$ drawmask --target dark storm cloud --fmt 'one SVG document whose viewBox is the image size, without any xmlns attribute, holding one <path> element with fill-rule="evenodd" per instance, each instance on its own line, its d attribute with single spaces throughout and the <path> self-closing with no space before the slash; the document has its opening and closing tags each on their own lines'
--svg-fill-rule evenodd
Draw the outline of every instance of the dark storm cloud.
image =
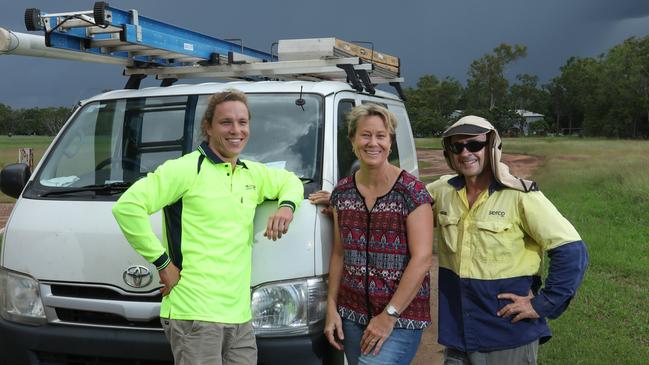
<svg viewBox="0 0 649 365">
<path fill-rule="evenodd" d="M 376 49 L 401 57 L 406 86 L 413 86 L 423 74 L 433 74 L 440 78 L 449 76 L 465 83 L 469 64 L 502 43 L 523 44 L 528 47 L 528 56 L 511 66 L 508 75 L 512 77 L 519 73 L 535 74 L 545 81 L 558 75 L 560 66 L 571 56 L 591 57 L 602 53 L 631 36 L 643 36 L 649 33 L 649 22 L 642 19 L 649 15 L 649 0 L 487 0 L 439 0 L 435 1 L 341 0 L 316 1 L 290 0 L 275 1 L 253 0 L 235 2 L 188 0 L 177 2 L 166 0 L 157 1 L 111 0 L 110 5 L 122 9 L 136 8 L 142 15 L 221 38 L 243 38 L 246 46 L 269 52 L 272 42 L 286 38 L 335 37 L 350 40 L 373 41 Z M 107 89 L 120 88 L 126 81 L 118 67 L 114 66 L 0 55 L 0 102 L 15 107 L 69 105 Z M 0 16 L 0 26 L 26 33 L 23 23 L 23 12 L 26 7 L 35 7 L 50 12 L 91 9 L 94 1 L 76 0 L 57 2 L 45 0 L 17 0 L 4 3 Z M 143 83 L 148 86 L 157 85 L 157 81 L 148 79 Z"/>
<path fill-rule="evenodd" d="M 649 1 L 623 0 L 614 1 L 604 0 L 595 0 L 587 4 L 589 5 L 583 9 L 596 20 L 605 20 L 614 21 L 630 19 L 635 19 L 649 17 Z"/>
</svg>

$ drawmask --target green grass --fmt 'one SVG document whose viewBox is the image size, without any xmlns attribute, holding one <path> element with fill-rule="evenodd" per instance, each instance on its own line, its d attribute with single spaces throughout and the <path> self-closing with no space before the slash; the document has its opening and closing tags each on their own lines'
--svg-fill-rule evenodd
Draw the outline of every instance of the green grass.
<svg viewBox="0 0 649 365">
<path fill-rule="evenodd" d="M 547 157 L 537 176 L 541 188 L 560 210 L 576 227 L 589 247 L 591 263 L 583 287 L 568 312 L 556 321 L 550 322 L 556 337 L 546 346 L 542 346 L 540 356 L 543 364 L 646 364 L 649 357 L 649 241 L 649 172 L 647 165 L 649 154 L 649 142 L 581 139 L 563 140 L 550 139 L 525 143 L 511 142 L 512 150 L 533 154 L 541 154 Z"/>
<path fill-rule="evenodd" d="M 415 141 L 416 148 L 426 148 L 441 149 L 441 138 L 416 138 Z"/>
<path fill-rule="evenodd" d="M 34 155 L 34 164 L 35 166 L 42 157 L 45 151 L 53 139 L 53 137 L 47 136 L 16 136 L 8 137 L 5 135 L 0 136 L 0 169 L 7 165 L 18 162 L 18 154 L 19 148 L 32 148 Z M 0 194 L 0 203 L 14 202 L 16 200 L 1 193 Z"/>
<path fill-rule="evenodd" d="M 521 138 L 503 140 L 504 153 L 518 153 L 543 156 L 543 163 L 533 176 L 544 193 L 575 226 L 588 246 L 590 257 L 590 266 L 582 286 L 569 308 L 558 320 L 549 321 L 554 335 L 552 340 L 540 347 L 539 364 L 647 364 L 649 357 L 649 171 L 649 142 L 641 141 L 567 138 Z M 439 139 L 422 139 L 417 141 L 417 147 L 439 147 Z"/>
</svg>

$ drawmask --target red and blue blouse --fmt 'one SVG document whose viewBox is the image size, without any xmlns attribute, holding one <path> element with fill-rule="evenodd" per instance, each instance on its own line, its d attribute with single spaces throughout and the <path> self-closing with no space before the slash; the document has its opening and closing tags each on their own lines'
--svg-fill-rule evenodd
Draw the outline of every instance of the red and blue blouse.
<svg viewBox="0 0 649 365">
<path fill-rule="evenodd" d="M 389 193 L 377 198 L 372 210 L 368 210 L 364 198 L 358 189 L 353 175 L 340 180 L 331 195 L 331 202 L 337 213 L 340 238 L 344 249 L 343 272 L 337 300 L 338 308 L 341 317 L 361 324 L 367 324 L 372 317 L 382 312 L 398 288 L 400 280 L 410 259 L 406 221 L 409 214 L 423 204 L 432 204 L 432 200 L 423 183 L 403 169 Z M 395 328 L 422 329 L 431 324 L 429 304 L 430 292 L 430 278 L 427 272 L 415 297 L 396 322 Z"/>
</svg>

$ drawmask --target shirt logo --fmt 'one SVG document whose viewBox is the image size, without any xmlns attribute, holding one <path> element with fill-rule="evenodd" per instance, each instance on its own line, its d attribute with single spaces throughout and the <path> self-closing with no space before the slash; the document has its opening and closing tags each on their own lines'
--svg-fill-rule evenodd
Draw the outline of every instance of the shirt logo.
<svg viewBox="0 0 649 365">
<path fill-rule="evenodd" d="M 448 215 L 448 213 L 446 211 L 442 210 L 438 213 L 441 215 Z"/>
<path fill-rule="evenodd" d="M 248 184 L 244 186 L 244 190 L 255 190 L 256 188 L 256 186 L 251 184 Z"/>
<path fill-rule="evenodd" d="M 495 210 L 490 210 L 489 213 L 489 215 L 496 215 L 502 217 L 503 217 L 507 214 L 503 211 Z"/>
</svg>

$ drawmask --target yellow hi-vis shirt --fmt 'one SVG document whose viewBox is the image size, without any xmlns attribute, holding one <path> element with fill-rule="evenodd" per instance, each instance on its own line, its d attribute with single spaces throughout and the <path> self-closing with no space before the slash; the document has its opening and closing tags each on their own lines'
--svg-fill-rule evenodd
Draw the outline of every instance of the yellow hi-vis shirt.
<svg viewBox="0 0 649 365">
<path fill-rule="evenodd" d="M 576 231 L 540 191 L 523 192 L 505 187 L 495 182 L 477 198 L 473 205 L 469 208 L 464 181 L 462 176 L 445 176 L 426 186 L 433 199 L 435 217 L 439 230 L 439 290 L 438 343 L 465 352 L 482 351 L 486 352 L 514 348 L 538 340 L 543 343 L 552 336 L 545 317 L 556 318 L 565 310 L 580 284 L 587 266 L 588 258 L 586 247 Z M 511 318 L 497 317 L 497 312 L 512 301 L 498 298 L 500 293 L 511 293 L 526 297 L 531 291 L 534 295 L 531 304 L 541 318 L 511 322 Z M 545 285 L 541 288 L 542 257 L 547 250 L 550 259 L 549 272 Z"/>
<path fill-rule="evenodd" d="M 168 161 L 129 188 L 113 207 L 113 213 L 128 241 L 139 254 L 162 270 L 171 261 L 181 269 L 180 281 L 162 301 L 160 317 L 185 320 L 198 320 L 223 323 L 244 323 L 251 320 L 250 287 L 253 229 L 253 223 L 256 207 L 265 200 L 277 199 L 280 206 L 285 205 L 296 208 L 303 199 L 303 184 L 293 173 L 280 169 L 269 168 L 262 164 L 250 161 L 238 161 L 233 172 L 230 163 L 223 162 L 204 142 L 197 150 L 180 158 Z M 159 242 L 150 225 L 148 215 L 164 208 L 164 243 Z"/>
<path fill-rule="evenodd" d="M 492 280 L 539 274 L 543 252 L 564 244 L 581 240 L 580 236 L 571 224 L 561 215 L 550 201 L 539 191 L 526 193 L 506 188 L 496 191 L 485 190 L 469 209 L 465 186 L 459 189 L 448 182 L 454 176 L 444 176 L 426 187 L 434 200 L 434 210 L 441 237 L 439 248 L 439 266 L 450 269 L 463 278 L 484 279 Z"/>
</svg>

